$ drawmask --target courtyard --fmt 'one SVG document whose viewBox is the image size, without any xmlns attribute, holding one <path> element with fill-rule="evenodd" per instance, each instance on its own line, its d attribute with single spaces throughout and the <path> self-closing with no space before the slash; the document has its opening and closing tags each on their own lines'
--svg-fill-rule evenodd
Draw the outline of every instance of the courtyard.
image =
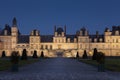
<svg viewBox="0 0 120 80">
<path fill-rule="evenodd" d="M 120 73 L 118 72 L 113 72 L 109 71 L 103 72 L 98 72 L 96 67 L 91 66 L 87 64 L 80 62 L 78 60 L 70 58 L 63 58 L 59 57 L 57 58 L 40 59 L 39 60 L 39 61 L 35 63 L 21 67 L 20 66 L 19 72 L 11 72 L 10 70 L 2 71 L 0 73 L 0 80 L 119 80 L 120 78 Z"/>
</svg>

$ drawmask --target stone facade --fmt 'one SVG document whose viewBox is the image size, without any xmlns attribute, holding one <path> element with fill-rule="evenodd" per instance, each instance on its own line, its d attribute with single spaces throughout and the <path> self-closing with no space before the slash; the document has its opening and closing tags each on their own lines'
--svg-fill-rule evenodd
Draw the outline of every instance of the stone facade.
<svg viewBox="0 0 120 80">
<path fill-rule="evenodd" d="M 21 56 L 23 49 L 26 49 L 27 51 L 28 56 L 32 56 L 35 49 L 37 52 L 38 56 L 40 56 L 42 51 L 43 51 L 45 56 L 50 57 L 58 57 L 57 52 L 61 52 L 63 53 L 62 56 L 65 57 L 75 57 L 77 52 L 79 52 L 80 57 L 81 56 L 83 55 L 83 51 L 86 50 L 88 55 L 91 56 L 93 52 L 93 49 L 96 48 L 98 49 L 98 51 L 104 52 L 106 56 L 120 56 L 120 26 L 113 26 L 111 32 L 109 28 L 106 28 L 103 34 L 99 34 L 97 31 L 94 35 L 89 34 L 88 29 L 87 31 L 84 27 L 82 28 L 73 35 L 70 34 L 70 35 L 66 33 L 66 26 L 64 26 L 64 30 L 62 27 L 56 26 L 54 28 L 54 34 L 52 35 L 41 35 L 39 31 L 37 30 L 32 30 L 30 34 L 28 35 L 21 35 L 18 28 L 17 23 L 17 22 L 16 18 L 14 18 L 12 23 L 13 23 L 11 27 L 10 26 L 6 24 L 4 30 L 3 28 L 0 32 L 0 55 L 2 55 L 2 51 L 5 51 L 6 55 L 9 56 L 10 56 L 12 51 L 18 51 Z"/>
</svg>

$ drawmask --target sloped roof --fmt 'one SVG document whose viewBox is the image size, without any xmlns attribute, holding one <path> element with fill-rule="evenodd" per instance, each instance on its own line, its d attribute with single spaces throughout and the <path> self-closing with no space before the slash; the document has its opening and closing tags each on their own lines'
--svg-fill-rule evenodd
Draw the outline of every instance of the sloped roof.
<svg viewBox="0 0 120 80">
<path fill-rule="evenodd" d="M 57 29 L 58 34 L 62 34 L 62 32 L 64 32 L 63 28 L 60 27 L 58 28 Z"/>
<path fill-rule="evenodd" d="M 115 35 L 115 32 L 118 31 L 119 31 L 119 36 L 120 34 L 120 26 L 112 26 L 112 35 Z"/>
<path fill-rule="evenodd" d="M 4 31 L 7 30 L 7 35 L 11 35 L 11 27 L 10 26 L 6 24 L 3 30 L 2 29 L 0 35 L 4 35 Z"/>
<path fill-rule="evenodd" d="M 97 38 L 97 42 L 100 42 L 100 39 L 103 39 L 102 43 L 103 41 L 104 43 L 104 35 L 97 35 L 99 36 L 95 35 L 89 35 L 89 38 L 93 39 L 92 40 L 93 43 L 95 38 L 96 40 Z"/>
<path fill-rule="evenodd" d="M 18 43 L 29 43 L 29 35 L 21 35 L 19 36 L 18 37 Z"/>
<path fill-rule="evenodd" d="M 74 42 L 74 38 L 76 38 L 76 35 L 66 35 L 66 39 L 69 38 L 70 38 L 70 42 Z"/>
<path fill-rule="evenodd" d="M 53 35 L 41 35 L 41 42 L 53 42 Z"/>
</svg>

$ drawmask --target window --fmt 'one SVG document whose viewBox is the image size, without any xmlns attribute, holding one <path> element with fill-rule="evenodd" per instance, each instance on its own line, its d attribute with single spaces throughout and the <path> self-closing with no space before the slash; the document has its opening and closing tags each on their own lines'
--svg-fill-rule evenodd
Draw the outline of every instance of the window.
<svg viewBox="0 0 120 80">
<path fill-rule="evenodd" d="M 103 48 L 105 48 L 105 45 L 103 45 Z"/>
<path fill-rule="evenodd" d="M 113 41 L 114 42 L 115 42 L 114 38 Z"/>
<path fill-rule="evenodd" d="M 70 38 L 69 39 L 68 37 L 67 42 L 70 43 Z"/>
<path fill-rule="evenodd" d="M 118 43 L 118 39 L 116 39 L 116 43 Z"/>
<path fill-rule="evenodd" d="M 58 39 L 58 43 L 60 43 L 60 39 Z"/>
<path fill-rule="evenodd" d="M 87 45 L 85 45 L 85 49 L 87 49 Z"/>
<path fill-rule="evenodd" d="M 31 54 L 33 54 L 33 51 L 31 51 Z"/>
<path fill-rule="evenodd" d="M 89 39 L 89 42 L 92 42 L 92 39 Z"/>
<path fill-rule="evenodd" d="M 65 42 L 63 38 L 62 40 L 63 44 Z"/>
<path fill-rule="evenodd" d="M 115 35 L 119 35 L 119 31 L 115 31 Z"/>
<path fill-rule="evenodd" d="M 85 42 L 88 42 L 87 38 L 86 37 Z"/>
<path fill-rule="evenodd" d="M 43 45 L 41 45 L 41 49 L 43 49 Z"/>
<path fill-rule="evenodd" d="M 96 48 L 98 48 L 98 45 L 96 45 Z"/>
<path fill-rule="evenodd" d="M 33 49 L 33 44 L 31 44 L 31 49 Z"/>
<path fill-rule="evenodd" d="M 45 49 L 48 49 L 48 46 L 46 44 Z"/>
<path fill-rule="evenodd" d="M 38 49 L 38 45 L 36 45 L 36 49 Z"/>
<path fill-rule="evenodd" d="M 101 43 L 103 41 L 101 37 L 100 40 Z"/>
<path fill-rule="evenodd" d="M 113 47 L 114 49 L 114 44 Z"/>
<path fill-rule="evenodd" d="M 95 37 L 94 42 L 97 42 L 97 39 Z"/>
<path fill-rule="evenodd" d="M 50 45 L 50 49 L 52 50 L 52 45 Z"/>
<path fill-rule="evenodd" d="M 118 44 L 117 46 L 116 44 L 116 48 L 119 48 Z"/>
<path fill-rule="evenodd" d="M 33 38 L 31 38 L 31 44 L 33 42 Z"/>
<path fill-rule="evenodd" d="M 80 48 L 82 48 L 82 44 L 80 44 Z"/>
</svg>

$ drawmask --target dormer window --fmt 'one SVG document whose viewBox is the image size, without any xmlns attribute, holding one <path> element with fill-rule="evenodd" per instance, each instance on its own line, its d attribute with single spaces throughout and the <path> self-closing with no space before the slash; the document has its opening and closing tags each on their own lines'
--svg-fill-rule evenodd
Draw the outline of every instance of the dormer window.
<svg viewBox="0 0 120 80">
<path fill-rule="evenodd" d="M 38 36 L 38 31 L 36 31 L 36 36 Z"/>
<path fill-rule="evenodd" d="M 94 42 L 97 42 L 97 39 L 95 37 Z"/>
<path fill-rule="evenodd" d="M 4 35 L 7 35 L 7 30 L 5 30 L 4 33 Z"/>
<path fill-rule="evenodd" d="M 87 36 L 88 35 L 88 31 L 86 30 L 85 32 L 85 36 Z"/>
<path fill-rule="evenodd" d="M 82 31 L 80 31 L 80 36 L 82 36 Z"/>
<path fill-rule="evenodd" d="M 68 37 L 67 42 L 70 43 L 70 38 L 69 39 Z"/>
<path fill-rule="evenodd" d="M 33 35 L 33 30 L 31 33 L 32 37 Z"/>
<path fill-rule="evenodd" d="M 103 40 L 104 39 L 100 38 L 99 41 L 102 42 Z"/>
<path fill-rule="evenodd" d="M 119 31 L 115 31 L 115 35 L 119 35 Z"/>
<path fill-rule="evenodd" d="M 90 37 L 89 42 L 92 42 L 92 39 Z"/>
<path fill-rule="evenodd" d="M 58 36 L 60 37 L 62 35 L 59 34 Z"/>
<path fill-rule="evenodd" d="M 78 42 L 77 41 L 76 37 L 75 39 L 74 37 L 74 43 Z"/>
<path fill-rule="evenodd" d="M 55 38 L 57 36 L 57 32 L 55 32 Z"/>
</svg>

